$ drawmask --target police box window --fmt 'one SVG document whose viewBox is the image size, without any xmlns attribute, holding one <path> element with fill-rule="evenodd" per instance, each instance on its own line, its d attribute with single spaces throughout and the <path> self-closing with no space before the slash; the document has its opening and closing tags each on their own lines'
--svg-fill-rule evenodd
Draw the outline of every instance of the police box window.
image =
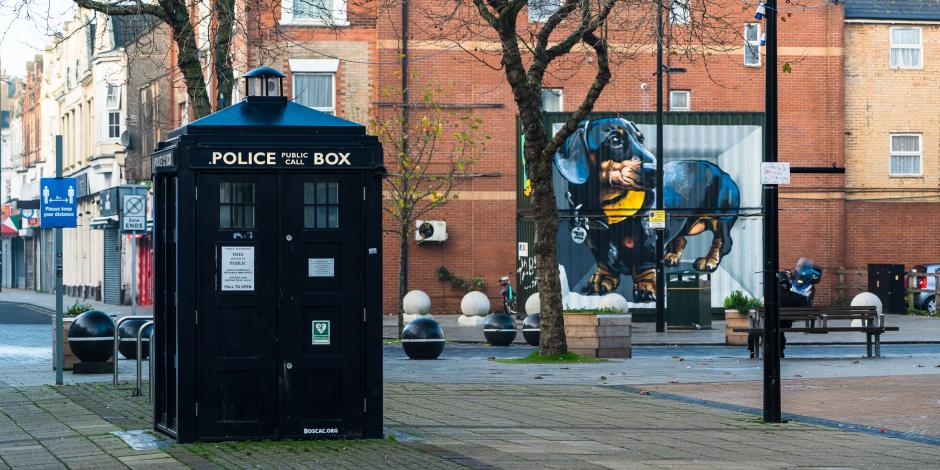
<svg viewBox="0 0 940 470">
<path fill-rule="evenodd" d="M 322 229 L 339 228 L 339 182 L 320 181 L 322 182 L 304 182 L 304 229 Z"/>
<path fill-rule="evenodd" d="M 220 185 L 219 208 L 219 229 L 253 229 L 255 225 L 255 183 L 248 181 L 222 181 Z"/>
</svg>

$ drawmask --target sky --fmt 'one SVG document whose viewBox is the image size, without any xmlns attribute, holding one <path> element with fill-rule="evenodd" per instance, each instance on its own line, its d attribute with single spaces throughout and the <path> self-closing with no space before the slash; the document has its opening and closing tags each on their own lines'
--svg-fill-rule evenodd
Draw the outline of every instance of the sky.
<svg viewBox="0 0 940 470">
<path fill-rule="evenodd" d="M 50 34 L 60 29 L 64 21 L 72 16 L 74 9 L 73 0 L 0 0 L 0 68 L 12 75 L 20 77 L 25 76 L 26 62 L 30 60 L 37 54 L 41 54 Z"/>
</svg>

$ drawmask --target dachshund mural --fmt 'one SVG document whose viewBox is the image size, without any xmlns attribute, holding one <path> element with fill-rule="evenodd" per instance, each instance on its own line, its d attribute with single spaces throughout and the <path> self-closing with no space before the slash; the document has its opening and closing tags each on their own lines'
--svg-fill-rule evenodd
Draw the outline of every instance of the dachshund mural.
<svg viewBox="0 0 940 470">
<path fill-rule="evenodd" d="M 585 244 L 593 255 L 597 267 L 582 289 L 583 294 L 603 294 L 617 290 L 622 276 L 632 276 L 634 302 L 655 301 L 655 232 L 644 227 L 644 219 L 655 203 L 656 159 L 643 145 L 644 135 L 634 123 L 621 118 L 604 118 L 592 121 L 584 121 L 555 154 L 555 167 L 568 184 L 567 197 L 575 213 L 571 235 L 575 242 Z M 716 164 L 703 160 L 681 160 L 664 164 L 664 202 L 669 214 L 665 231 L 666 250 L 664 260 L 666 267 L 678 266 L 689 237 L 711 231 L 713 237 L 711 247 L 691 264 L 694 270 L 713 273 L 732 248 L 731 230 L 737 219 L 740 202 L 738 187 L 731 177 Z"/>
</svg>

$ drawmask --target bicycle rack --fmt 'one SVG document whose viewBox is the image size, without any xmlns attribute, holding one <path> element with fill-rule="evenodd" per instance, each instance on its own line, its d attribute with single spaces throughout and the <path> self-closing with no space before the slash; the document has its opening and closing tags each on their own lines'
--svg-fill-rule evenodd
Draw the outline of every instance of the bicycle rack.
<svg viewBox="0 0 940 470">
<path fill-rule="evenodd" d="M 120 319 L 116 322 L 113 340 L 113 357 L 114 361 L 113 380 L 113 386 L 117 387 L 119 378 L 119 350 L 118 352 L 120 341 L 120 327 L 125 321 L 132 320 L 149 320 L 152 324 L 153 316 L 143 316 L 139 315 L 137 316 L 127 316 Z"/>
<path fill-rule="evenodd" d="M 153 320 L 143 323 L 137 333 L 136 346 L 137 355 L 136 382 L 132 396 L 137 397 L 141 395 L 141 367 L 143 359 L 142 358 L 142 342 L 144 330 L 149 326 L 153 325 Z M 153 374 L 152 360 L 153 346 L 153 331 L 151 331 L 148 340 L 151 356 L 148 357 L 148 373 L 149 385 L 151 389 L 149 394 L 148 401 L 152 400 Z"/>
</svg>

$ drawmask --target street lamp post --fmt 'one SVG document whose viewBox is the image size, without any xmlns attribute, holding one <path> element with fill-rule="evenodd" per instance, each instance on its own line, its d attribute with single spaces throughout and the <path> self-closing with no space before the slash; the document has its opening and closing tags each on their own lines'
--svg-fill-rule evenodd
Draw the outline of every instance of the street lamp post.
<svg viewBox="0 0 940 470">
<path fill-rule="evenodd" d="M 656 197 L 655 206 L 657 210 L 665 211 L 664 202 L 664 190 L 663 186 L 664 176 L 664 151 L 663 122 L 664 116 L 663 75 L 685 73 L 686 68 L 670 67 L 663 64 L 663 0 L 659 0 L 657 18 L 657 95 L 656 128 Z M 665 332 L 665 267 L 663 262 L 664 256 L 664 229 L 656 229 L 656 332 Z"/>
</svg>

